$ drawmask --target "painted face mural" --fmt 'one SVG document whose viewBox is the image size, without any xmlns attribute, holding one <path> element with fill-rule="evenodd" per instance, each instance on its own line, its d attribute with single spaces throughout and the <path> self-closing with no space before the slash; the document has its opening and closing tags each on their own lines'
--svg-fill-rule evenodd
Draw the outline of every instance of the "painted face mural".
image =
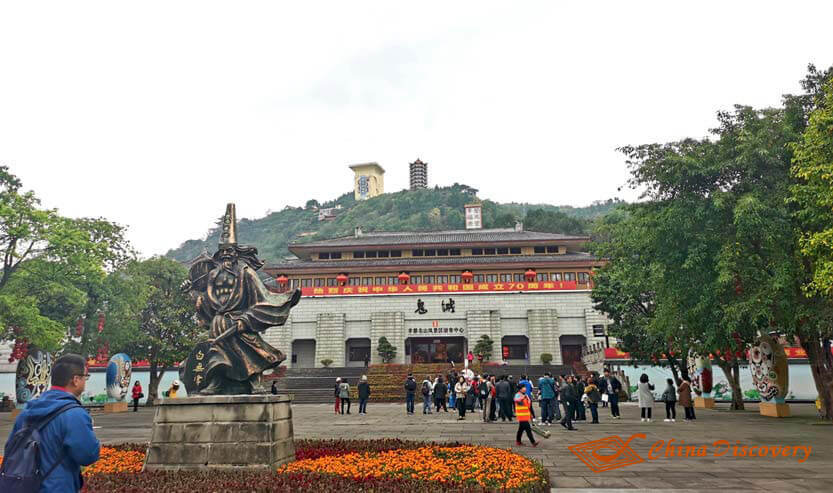
<svg viewBox="0 0 833 493">
<path fill-rule="evenodd" d="M 45 351 L 37 350 L 33 350 L 27 357 L 19 361 L 16 374 L 16 396 L 18 404 L 23 404 L 38 397 L 49 388 L 53 361 L 51 355 Z"/>
<path fill-rule="evenodd" d="M 768 335 L 761 335 L 758 339 L 757 344 L 750 349 L 749 354 L 750 369 L 754 385 L 762 400 L 782 399 L 787 395 L 788 387 L 788 367 L 785 352 L 781 344 Z"/>
<path fill-rule="evenodd" d="M 111 357 L 107 367 L 106 378 L 107 393 L 109 397 L 118 400 L 123 400 L 128 391 L 131 379 L 132 369 L 132 363 L 130 357 L 123 353 L 119 353 Z"/>
</svg>

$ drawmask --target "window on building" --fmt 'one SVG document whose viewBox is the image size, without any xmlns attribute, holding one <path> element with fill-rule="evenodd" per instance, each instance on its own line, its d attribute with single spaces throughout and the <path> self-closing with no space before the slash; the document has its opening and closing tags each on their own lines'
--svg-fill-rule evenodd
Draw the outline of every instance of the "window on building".
<svg viewBox="0 0 833 493">
<path fill-rule="evenodd" d="M 402 251 L 400 250 L 394 250 L 390 251 L 390 257 L 402 257 Z"/>
<path fill-rule="evenodd" d="M 553 273 L 551 273 L 551 280 L 554 281 L 560 281 L 562 280 L 562 276 L 561 273 L 557 272 Z"/>
<path fill-rule="evenodd" d="M 517 283 L 519 282 L 523 282 L 525 280 L 523 274 L 515 273 L 517 274 L 513 274 L 513 281 Z"/>
<path fill-rule="evenodd" d="M 314 286 L 317 287 L 323 287 L 325 283 L 325 279 L 323 278 L 315 278 L 314 281 Z"/>
<path fill-rule="evenodd" d="M 423 250 L 421 249 L 416 249 L 412 250 L 412 256 L 415 257 L 419 257 L 423 256 Z"/>
<path fill-rule="evenodd" d="M 509 249 L 506 247 L 500 247 L 502 248 L 497 248 L 497 254 L 500 255 L 506 255 L 509 253 Z"/>
<path fill-rule="evenodd" d="M 426 275 L 424 276 L 423 277 L 423 284 L 433 284 L 434 282 L 434 276 L 430 275 Z"/>
<path fill-rule="evenodd" d="M 333 259 L 341 259 L 342 257 L 342 253 L 340 252 L 331 252 L 330 254 L 330 258 Z"/>
<path fill-rule="evenodd" d="M 536 278 L 538 282 L 542 282 L 549 281 L 549 274 L 547 273 L 537 273 L 536 276 Z"/>
<path fill-rule="evenodd" d="M 590 277 L 589 273 L 585 272 L 579 272 L 578 275 L 578 282 L 584 284 L 585 284 L 589 283 L 590 279 Z"/>
<path fill-rule="evenodd" d="M 484 255 L 495 255 L 496 253 L 496 249 L 494 248 L 485 248 L 484 251 Z"/>
<path fill-rule="evenodd" d="M 500 274 L 500 282 L 509 283 L 507 282 L 512 282 L 512 275 L 510 274 Z"/>
<path fill-rule="evenodd" d="M 390 252 L 385 250 L 380 250 L 382 251 L 378 251 L 378 257 L 381 258 L 388 258 Z"/>
<path fill-rule="evenodd" d="M 534 253 L 537 254 L 541 254 L 546 253 L 546 247 L 544 246 L 535 246 L 534 249 Z"/>
<path fill-rule="evenodd" d="M 366 258 L 376 258 L 378 252 L 376 251 L 366 251 L 365 254 Z"/>
<path fill-rule="evenodd" d="M 444 275 L 438 275 L 440 276 L 436 276 L 436 283 L 439 284 L 447 284 L 448 282 L 448 276 Z"/>
<path fill-rule="evenodd" d="M 564 275 L 564 281 L 575 281 L 576 279 L 576 274 L 573 272 L 565 272 Z"/>
<path fill-rule="evenodd" d="M 512 344 L 510 345 L 503 345 L 504 353 L 508 352 L 508 357 L 504 359 L 523 360 L 527 359 L 527 345 Z"/>
<path fill-rule="evenodd" d="M 496 274 L 490 274 L 486 275 L 486 282 L 493 283 L 497 282 L 498 279 L 498 275 Z"/>
<path fill-rule="evenodd" d="M 312 287 L 312 279 L 302 279 L 301 282 L 301 287 Z"/>
<path fill-rule="evenodd" d="M 361 284 L 361 278 L 357 277 L 350 277 L 348 281 L 349 285 L 352 286 L 357 286 Z"/>
<path fill-rule="evenodd" d="M 593 336 L 598 337 L 604 337 L 605 335 L 605 329 L 603 325 L 594 325 L 592 326 L 593 332 Z"/>
<path fill-rule="evenodd" d="M 461 254 L 461 250 L 459 249 L 451 249 L 450 248 L 449 253 L 451 256 L 460 256 Z"/>
<path fill-rule="evenodd" d="M 411 284 L 421 284 L 422 282 L 422 276 L 417 275 L 415 276 L 411 276 L 410 281 Z"/>
<path fill-rule="evenodd" d="M 459 275 L 449 275 L 448 278 L 449 278 L 448 282 L 453 284 L 457 283 L 458 285 L 461 281 L 461 276 Z"/>
<path fill-rule="evenodd" d="M 436 250 L 432 249 L 427 249 L 425 250 L 424 251 L 424 255 L 427 256 L 436 256 Z"/>
<path fill-rule="evenodd" d="M 386 283 L 386 278 L 384 277 L 376 277 L 375 280 L 375 284 L 378 285 L 385 285 Z"/>
<path fill-rule="evenodd" d="M 482 274 L 475 274 L 473 278 L 473 282 L 477 283 L 481 283 L 485 282 L 485 276 Z"/>
<path fill-rule="evenodd" d="M 472 248 L 472 255 L 483 255 L 483 249 L 481 248 Z"/>
<path fill-rule="evenodd" d="M 517 255 L 521 254 L 522 252 L 522 251 L 521 247 L 510 247 L 510 254 Z"/>
<path fill-rule="evenodd" d="M 328 287 L 332 287 L 337 286 L 337 282 L 336 278 L 327 278 L 326 280 L 326 284 Z"/>
<path fill-rule="evenodd" d="M 558 253 L 559 250 L 558 246 L 547 246 L 546 248 L 546 252 L 549 253 Z"/>
<path fill-rule="evenodd" d="M 353 253 L 353 257 L 354 259 L 358 259 L 365 258 L 365 252 L 363 251 L 354 251 Z"/>
<path fill-rule="evenodd" d="M 373 278 L 371 277 L 366 277 L 362 278 L 362 284 L 365 285 L 372 285 L 373 283 Z"/>
<path fill-rule="evenodd" d="M 321 260 L 330 259 L 330 255 L 329 252 L 320 252 L 318 255 L 319 260 Z"/>
<path fill-rule="evenodd" d="M 291 279 L 290 282 L 290 288 L 292 289 L 296 289 L 298 288 L 300 284 L 299 279 Z"/>
<path fill-rule="evenodd" d="M 388 277 L 387 280 L 388 285 L 394 285 L 399 284 L 398 278 L 396 277 Z"/>
</svg>

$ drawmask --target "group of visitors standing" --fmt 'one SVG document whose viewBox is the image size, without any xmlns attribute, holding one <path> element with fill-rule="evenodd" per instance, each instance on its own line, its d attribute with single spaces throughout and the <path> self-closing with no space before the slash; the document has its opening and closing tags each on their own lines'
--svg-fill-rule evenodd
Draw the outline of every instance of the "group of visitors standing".
<svg viewBox="0 0 833 493">
<path fill-rule="evenodd" d="M 346 414 L 350 414 L 351 407 L 350 386 L 347 378 L 337 377 L 334 389 L 335 405 L 335 414 L 345 414 L 346 408 Z M 362 375 L 357 386 L 357 390 L 359 402 L 359 409 L 358 414 L 362 415 L 366 415 L 367 403 L 371 393 L 370 386 L 366 375 Z"/>
<path fill-rule="evenodd" d="M 667 385 L 662 394 L 660 400 L 665 403 L 666 413 L 665 422 L 676 422 L 676 405 L 678 401 L 678 395 L 680 405 L 684 408 L 685 416 L 684 420 L 688 421 L 696 419 L 691 396 L 691 381 L 687 378 L 683 378 L 678 389 L 675 389 L 673 379 L 669 378 L 666 381 Z M 653 391 L 656 387 L 650 383 L 648 375 L 644 373 L 640 376 L 637 388 L 638 392 L 638 400 L 642 422 L 652 422 L 652 407 L 654 403 L 654 398 Z"/>
</svg>

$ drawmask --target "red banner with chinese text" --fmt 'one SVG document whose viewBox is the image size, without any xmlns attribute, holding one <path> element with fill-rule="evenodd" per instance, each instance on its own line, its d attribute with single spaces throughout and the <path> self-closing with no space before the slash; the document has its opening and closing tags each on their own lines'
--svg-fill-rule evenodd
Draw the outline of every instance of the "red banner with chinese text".
<svg viewBox="0 0 833 493">
<path fill-rule="evenodd" d="M 542 281 L 538 282 L 477 283 L 437 284 L 407 284 L 391 285 L 320 287 L 307 287 L 301 288 L 303 296 L 330 296 L 353 295 L 402 294 L 451 293 L 494 292 L 539 291 L 579 290 L 577 281 Z"/>
</svg>

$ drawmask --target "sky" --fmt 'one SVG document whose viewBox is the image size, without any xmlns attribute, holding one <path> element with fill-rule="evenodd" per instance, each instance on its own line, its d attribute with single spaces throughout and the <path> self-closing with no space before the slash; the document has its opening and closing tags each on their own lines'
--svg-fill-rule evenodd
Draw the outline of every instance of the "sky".
<svg viewBox="0 0 833 493">
<path fill-rule="evenodd" d="M 143 256 L 162 254 L 186 240 L 203 237 L 229 202 L 236 202 L 239 217 L 256 218 L 288 206 L 302 206 L 310 197 L 325 202 L 353 189 L 350 164 L 374 161 L 384 167 L 386 192 L 408 188 L 408 163 L 418 158 L 428 163 L 429 186 L 466 183 L 490 200 L 579 206 L 614 197 L 635 201 L 639 193 L 623 187 L 629 174 L 618 146 L 704 137 L 716 123 L 715 113 L 738 104 L 777 106 L 783 93 L 798 92 L 809 62 L 823 68 L 833 64 L 833 42 L 829 27 L 833 6 L 830 2 L 699 1 L 693 2 L 488 2 L 218 2 L 202 1 L 151 2 L 0 2 L 0 165 L 8 166 L 49 207 L 71 217 L 101 216 L 128 227 L 128 238 Z"/>
</svg>

